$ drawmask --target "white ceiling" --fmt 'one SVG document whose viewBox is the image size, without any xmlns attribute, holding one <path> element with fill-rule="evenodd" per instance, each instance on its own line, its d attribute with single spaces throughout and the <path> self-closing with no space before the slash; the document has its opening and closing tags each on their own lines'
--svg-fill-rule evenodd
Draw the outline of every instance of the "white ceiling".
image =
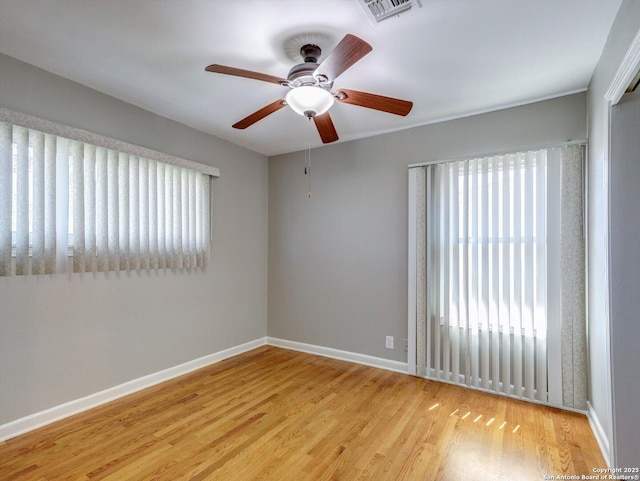
<svg viewBox="0 0 640 481">
<path fill-rule="evenodd" d="M 422 0 L 422 7 L 373 25 L 356 0 L 0 0 L 0 48 L 1 52 L 169 118 L 269 156 L 322 145 L 314 125 L 289 109 L 282 109 L 243 131 L 231 128 L 232 124 L 284 95 L 288 88 L 265 82 L 205 72 L 205 66 L 216 63 L 285 77 L 294 63 L 287 57 L 283 42 L 291 37 L 321 34 L 332 39 L 321 48 L 326 55 L 347 32 L 360 37 L 372 45 L 374 50 L 338 78 L 333 86 L 364 91 L 414 101 L 413 110 L 406 118 L 337 102 L 330 111 L 341 142 L 584 90 L 588 86 L 621 0 Z"/>
</svg>

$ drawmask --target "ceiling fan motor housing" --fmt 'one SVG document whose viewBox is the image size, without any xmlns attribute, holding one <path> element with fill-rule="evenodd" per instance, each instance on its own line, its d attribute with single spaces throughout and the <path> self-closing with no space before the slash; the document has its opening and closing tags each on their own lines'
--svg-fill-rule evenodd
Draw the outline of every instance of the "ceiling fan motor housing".
<svg viewBox="0 0 640 481">
<path fill-rule="evenodd" d="M 300 48 L 300 56 L 304 59 L 304 63 L 298 64 L 291 68 L 288 74 L 287 78 L 291 87 L 294 88 L 305 85 L 316 86 L 329 90 L 332 83 L 328 81 L 325 77 L 317 77 L 313 75 L 318 67 L 318 60 L 321 54 L 321 47 L 311 44 L 307 44 Z"/>
<path fill-rule="evenodd" d="M 321 54 L 321 49 L 319 46 L 312 44 L 307 44 L 301 47 L 300 54 L 304 60 L 304 62 L 310 62 L 317 63 L 318 60 Z"/>
</svg>

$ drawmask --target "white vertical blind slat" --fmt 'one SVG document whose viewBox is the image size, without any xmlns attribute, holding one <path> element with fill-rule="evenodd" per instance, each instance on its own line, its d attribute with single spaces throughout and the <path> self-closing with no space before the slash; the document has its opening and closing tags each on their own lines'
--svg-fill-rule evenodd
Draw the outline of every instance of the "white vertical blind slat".
<svg viewBox="0 0 640 481">
<path fill-rule="evenodd" d="M 534 192 L 535 173 L 534 169 L 535 153 L 528 153 L 525 158 L 524 169 L 524 233 L 525 241 L 523 246 L 524 254 L 524 266 L 525 274 L 523 278 L 523 317 L 524 343 L 524 396 L 529 399 L 535 399 L 535 390 L 534 372 L 535 364 L 534 339 L 533 313 L 534 292 L 534 282 L 536 275 L 534 268 L 534 207 L 536 199 Z"/>
<path fill-rule="evenodd" d="M 57 244 L 57 210 L 58 206 L 57 199 L 57 144 L 55 136 L 49 134 L 45 134 L 44 145 L 44 255 L 44 274 L 54 274 L 56 270 Z M 65 254 L 68 243 L 66 238 L 62 245 Z M 69 232 L 65 223 L 64 233 Z"/>
<path fill-rule="evenodd" d="M 11 259 L 12 243 L 12 214 L 13 180 L 12 169 L 13 171 L 12 148 L 13 128 L 11 124 L 4 122 L 0 122 L 0 276 L 6 276 L 11 275 L 12 267 Z"/>
<path fill-rule="evenodd" d="M 422 207 L 425 217 L 425 246 L 421 247 L 424 251 L 425 255 L 425 272 L 423 273 L 426 292 L 425 307 L 424 305 L 425 313 L 426 347 L 424 356 L 425 360 L 425 369 L 418 368 L 420 373 L 422 370 L 426 376 L 429 372 L 431 367 L 431 362 L 433 350 L 434 334 L 434 328 L 439 328 L 438 313 L 434 300 L 435 290 L 430 288 L 434 274 L 437 275 L 437 265 L 434 258 L 433 250 L 428 247 L 434 244 L 434 238 L 437 238 L 436 225 L 433 221 L 433 213 L 427 204 L 427 200 L 432 195 L 433 183 L 433 169 L 425 169 L 425 195 L 421 199 Z"/>
<path fill-rule="evenodd" d="M 515 394 L 520 397 L 522 396 L 523 377 L 522 342 L 522 327 L 523 301 L 522 297 L 524 271 L 523 270 L 523 260 L 521 240 L 523 235 L 522 230 L 523 191 L 522 188 L 522 154 L 517 154 L 514 159 L 515 164 L 514 169 L 514 178 L 512 196 L 513 208 L 511 221 L 513 225 L 512 249 L 513 271 L 512 280 L 513 284 L 512 297 L 512 314 L 514 338 L 513 341 L 514 354 L 513 379 Z"/>
<path fill-rule="evenodd" d="M 425 248 L 427 231 L 425 222 L 427 217 L 425 210 L 426 206 L 424 196 L 420 196 L 416 204 L 415 214 L 416 218 L 416 227 L 415 231 L 417 251 L 416 252 L 416 297 L 420 299 L 425 299 L 426 295 L 426 282 L 427 265 L 426 252 Z M 417 370 L 417 374 L 423 376 L 426 374 L 426 361 L 425 356 L 426 350 L 424 345 L 427 337 L 425 330 L 428 317 L 427 306 L 426 302 L 420 302 L 416 308 L 416 337 L 418 346 L 416 358 Z M 416 189 L 424 194 L 426 187 L 426 181 L 424 169 L 416 174 Z"/>
<path fill-rule="evenodd" d="M 450 324 L 449 319 L 451 315 L 451 277 L 449 261 L 451 254 L 451 246 L 449 242 L 449 235 L 450 223 L 441 221 L 440 241 L 438 247 L 440 251 L 439 258 L 440 273 L 438 277 L 440 290 L 442 292 L 441 305 L 435 320 L 436 336 L 435 342 L 436 358 L 435 366 L 437 377 L 444 380 L 445 372 L 444 357 L 449 358 L 449 338 L 447 334 Z M 449 214 L 449 195 L 451 183 L 448 166 L 437 166 L 436 171 L 439 175 L 439 191 L 436 198 L 440 201 L 436 206 L 440 219 Z M 449 362 L 445 369 L 449 368 Z"/>
<path fill-rule="evenodd" d="M 460 367 L 460 341 L 459 343 L 462 310 L 464 306 L 461 297 L 461 285 L 463 281 L 460 274 L 461 264 L 460 260 L 461 248 L 459 241 L 460 234 L 459 199 L 459 191 L 458 172 L 460 168 L 459 163 L 454 163 L 452 169 L 448 169 L 448 182 L 450 190 L 449 204 L 450 220 L 450 225 L 448 245 L 452 246 L 452 254 L 450 260 L 450 273 L 449 284 L 451 311 L 445 318 L 445 330 L 444 335 L 447 354 L 443 366 L 448 380 L 459 383 Z M 448 354 L 451 349 L 451 355 Z"/>
<path fill-rule="evenodd" d="M 119 270 L 124 271 L 129 270 L 131 265 L 130 261 L 131 256 L 129 230 L 130 204 L 129 197 L 130 191 L 129 172 L 130 168 L 129 165 L 130 155 L 123 153 L 119 153 L 118 158 L 118 223 L 119 261 Z"/>
<path fill-rule="evenodd" d="M 166 231 L 166 223 L 165 174 L 165 164 L 159 163 L 157 165 L 157 177 L 156 181 L 157 187 L 157 223 L 158 245 L 158 268 L 163 269 L 167 268 L 166 251 L 166 240 L 167 236 Z"/>
<path fill-rule="evenodd" d="M 109 269 L 108 263 L 109 259 L 108 242 L 109 223 L 108 208 L 109 204 L 108 199 L 108 150 L 99 146 L 96 150 L 95 170 L 96 188 L 95 194 L 96 204 L 94 213 L 95 219 L 95 248 L 96 258 L 91 264 L 92 271 L 107 272 Z"/>
<path fill-rule="evenodd" d="M 536 268 L 536 298 L 534 304 L 534 320 L 536 331 L 536 384 L 537 388 L 536 399 L 544 402 L 548 402 L 547 365 L 547 315 L 548 309 L 546 296 L 547 292 L 547 256 L 546 241 L 547 237 L 546 214 L 548 206 L 547 191 L 547 156 L 545 151 L 536 170 L 536 193 L 538 201 L 536 205 L 536 241 L 535 246 Z"/>
<path fill-rule="evenodd" d="M 481 279 L 482 291 L 480 310 L 480 316 L 482 328 L 479 327 L 481 338 L 481 351 L 482 355 L 480 373 L 483 389 L 490 389 L 489 383 L 491 378 L 490 371 L 490 357 L 491 353 L 490 344 L 489 316 L 490 296 L 492 284 L 490 278 L 490 268 L 493 264 L 490 260 L 490 250 L 489 221 L 491 212 L 489 201 L 489 192 L 491 183 L 490 176 L 489 159 L 486 158 L 482 160 L 481 168 L 482 176 L 479 180 L 481 190 L 480 201 L 480 211 L 482 214 L 482 219 L 481 238 L 479 247 L 481 259 L 481 267 L 482 275 Z"/>
<path fill-rule="evenodd" d="M 197 249 L 196 242 L 197 228 L 196 205 L 197 201 L 196 194 L 196 173 L 192 171 L 188 171 L 189 185 L 189 204 L 188 208 L 189 220 L 189 249 L 190 263 L 191 267 L 197 267 Z"/>
<path fill-rule="evenodd" d="M 55 150 L 55 173 L 56 183 L 55 192 L 51 194 L 55 197 L 55 218 L 53 221 L 55 232 L 55 260 L 54 273 L 66 273 L 68 269 L 69 245 L 73 248 L 71 236 L 73 225 L 70 215 L 72 210 L 73 194 L 73 177 L 71 156 L 70 154 L 71 142 L 67 139 L 54 136 Z"/>
<path fill-rule="evenodd" d="M 84 267 L 81 272 L 93 272 L 96 268 L 96 208 L 97 202 L 96 193 L 98 189 L 96 182 L 96 147 L 91 145 L 84 144 L 84 177 L 77 181 L 83 183 L 83 188 L 84 198 L 82 203 L 76 204 L 80 211 L 84 205 L 84 250 L 85 254 Z"/>
<path fill-rule="evenodd" d="M 70 155 L 73 164 L 72 171 L 72 184 L 73 210 L 72 214 L 73 224 L 73 272 L 84 272 L 85 263 L 85 237 L 84 233 L 85 229 L 84 220 L 84 157 L 83 146 L 81 142 L 76 141 L 72 141 L 70 147 Z"/>
<path fill-rule="evenodd" d="M 129 223 L 128 227 L 129 237 L 130 259 L 130 270 L 140 270 L 140 245 L 141 241 L 140 234 L 140 183 L 139 178 L 140 174 L 139 163 L 139 158 L 136 156 L 129 156 Z"/>
<path fill-rule="evenodd" d="M 458 214 L 458 237 L 457 241 L 459 246 L 458 269 L 458 292 L 460 305 L 458 315 L 458 327 L 457 332 L 459 339 L 458 357 L 462 362 L 461 370 L 463 374 L 465 384 L 471 384 L 471 353 L 469 349 L 471 332 L 470 328 L 471 306 L 471 285 L 472 269 L 470 256 L 471 250 L 469 235 L 470 223 L 470 177 L 471 167 L 470 162 L 461 163 L 464 174 L 462 176 L 462 185 L 457 181 L 460 194 L 456 198 L 458 202 L 457 210 Z"/>
<path fill-rule="evenodd" d="M 16 263 L 15 267 L 16 275 L 27 275 L 29 263 L 29 232 L 30 230 L 29 221 L 29 145 L 28 130 L 23 127 L 16 127 L 14 130 L 14 141 L 16 145 L 16 237 L 15 241 L 16 249 Z"/>
<path fill-rule="evenodd" d="M 181 214 L 182 224 L 181 231 L 182 235 L 181 237 L 184 267 L 188 268 L 191 267 L 191 259 L 189 250 L 190 244 L 190 238 L 189 213 L 188 209 L 189 203 L 189 185 L 188 172 L 184 171 L 180 171 L 180 179 L 181 191 L 182 195 L 180 204 L 181 208 Z"/>
<path fill-rule="evenodd" d="M 150 269 L 158 269 L 158 185 L 157 162 L 149 159 L 148 172 L 149 208 L 148 211 L 148 227 L 149 243 L 148 247 L 149 265 Z"/>
<path fill-rule="evenodd" d="M 29 142 L 33 151 L 32 158 L 32 231 L 31 242 L 32 246 L 31 273 L 35 275 L 39 275 L 44 274 L 45 270 L 45 163 L 45 141 L 43 133 L 35 131 L 29 131 Z"/>
<path fill-rule="evenodd" d="M 202 185 L 202 189 L 203 193 L 202 197 L 203 211 L 203 234 L 202 238 L 204 255 L 204 265 L 208 265 L 210 261 L 210 256 L 211 248 L 210 244 L 211 228 L 211 178 L 207 175 L 200 174 Z"/>
<path fill-rule="evenodd" d="M 494 158 L 490 160 L 491 184 L 491 196 L 490 200 L 491 204 L 491 236 L 493 240 L 490 252 L 490 279 L 489 283 L 490 295 L 489 323 L 491 327 L 491 348 L 492 354 L 491 371 L 492 389 L 498 391 L 501 378 L 500 359 L 500 336 L 499 332 L 501 324 L 500 311 L 501 313 L 501 293 L 500 284 L 501 260 L 500 237 L 500 163 L 498 158 Z"/>
<path fill-rule="evenodd" d="M 166 257 L 166 268 L 176 268 L 174 253 L 175 252 L 174 243 L 173 200 L 175 195 L 174 191 L 173 172 L 174 167 L 167 165 L 165 168 L 165 227 Z"/>
<path fill-rule="evenodd" d="M 479 373 L 480 355 L 479 348 L 480 338 L 479 334 L 481 287 L 479 280 L 481 273 L 480 259 L 478 249 L 479 229 L 479 191 L 478 160 L 473 160 L 469 165 L 469 201 L 467 209 L 469 209 L 469 231 L 467 236 L 469 247 L 469 256 L 468 265 L 470 269 L 469 277 L 468 306 L 469 345 L 468 349 L 470 353 L 468 370 L 471 377 L 470 383 L 479 387 Z"/>
<path fill-rule="evenodd" d="M 175 265 L 176 268 L 180 268 L 184 267 L 184 261 L 182 237 L 182 232 L 183 224 L 181 204 L 182 198 L 182 173 L 179 169 L 175 168 L 173 170 L 173 193 L 174 197 L 173 208 L 173 241 Z"/>
<path fill-rule="evenodd" d="M 430 275 L 429 279 L 428 288 L 431 292 L 436 286 L 444 286 L 444 269 L 442 265 L 442 257 L 432 248 L 436 245 L 445 245 L 445 236 L 443 223 L 435 222 L 433 240 L 433 244 L 427 246 L 427 252 L 432 251 L 434 260 L 435 267 L 433 271 L 429 271 Z M 435 313 L 433 321 L 433 340 L 434 357 L 433 368 L 435 369 L 436 377 L 439 378 L 441 369 L 441 320 L 445 315 L 443 308 L 443 304 L 440 302 L 441 296 L 434 293 L 434 304 L 433 309 Z M 442 190 L 445 184 L 442 175 L 444 170 L 433 166 L 429 169 L 433 174 L 434 181 L 431 185 L 434 199 L 442 200 Z M 444 208 L 443 202 L 434 202 L 432 203 L 427 200 L 426 208 L 430 210 L 432 215 L 432 219 L 438 219 L 442 217 L 442 212 Z"/>
<path fill-rule="evenodd" d="M 119 217 L 119 171 L 118 167 L 119 155 L 116 151 L 109 150 L 107 156 L 107 214 L 108 218 L 107 243 L 107 271 L 116 271 L 120 270 L 120 247 L 119 242 L 120 238 L 119 231 L 120 222 Z"/>
<path fill-rule="evenodd" d="M 510 240 L 513 234 L 510 228 L 510 208 L 511 202 L 510 193 L 511 187 L 510 176 L 508 172 L 510 165 L 509 159 L 506 156 L 501 159 L 501 170 L 503 174 L 501 178 L 503 186 L 502 195 L 500 200 L 502 209 L 501 229 L 502 246 L 503 246 L 501 254 L 500 285 L 501 298 L 500 303 L 501 312 L 500 316 L 501 320 L 502 336 L 501 356 L 502 364 L 502 389 L 505 394 L 511 394 L 511 340 L 509 319 L 511 318 L 511 294 L 510 271 L 511 267 L 510 256 Z"/>
<path fill-rule="evenodd" d="M 203 253 L 204 246 L 202 240 L 203 232 L 203 218 L 202 220 L 203 212 L 203 183 L 201 174 L 196 173 L 195 178 L 195 190 L 196 200 L 195 204 L 196 220 L 195 225 L 196 223 L 196 265 L 200 267 L 204 265 L 204 251 Z"/>
<path fill-rule="evenodd" d="M 150 252 L 149 247 L 150 242 L 149 239 L 149 161 L 144 158 L 139 158 L 139 219 L 140 259 L 140 269 L 144 270 L 148 270 L 150 266 L 149 257 Z"/>
</svg>

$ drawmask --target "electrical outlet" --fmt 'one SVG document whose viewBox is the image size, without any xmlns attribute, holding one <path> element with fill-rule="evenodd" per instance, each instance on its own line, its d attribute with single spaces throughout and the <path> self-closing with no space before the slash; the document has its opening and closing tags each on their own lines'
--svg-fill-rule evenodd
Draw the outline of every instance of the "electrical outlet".
<svg viewBox="0 0 640 481">
<path fill-rule="evenodd" d="M 408 339 L 403 339 L 404 345 L 404 352 L 408 352 Z"/>
<path fill-rule="evenodd" d="M 392 336 L 386 336 L 386 348 L 389 349 L 393 349 L 394 347 L 394 337 Z"/>
</svg>

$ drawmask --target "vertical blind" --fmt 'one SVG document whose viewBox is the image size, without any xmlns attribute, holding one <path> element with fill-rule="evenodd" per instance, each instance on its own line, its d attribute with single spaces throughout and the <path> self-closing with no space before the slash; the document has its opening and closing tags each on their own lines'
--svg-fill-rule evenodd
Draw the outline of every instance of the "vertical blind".
<svg viewBox="0 0 640 481">
<path fill-rule="evenodd" d="M 55 215 L 56 181 L 56 138 L 52 135 L 1 122 L 0 127 L 0 275 L 4 276 L 12 274 L 12 245 L 15 245 L 15 275 L 35 274 L 49 274 L 55 272 L 56 256 L 56 228 Z"/>
<path fill-rule="evenodd" d="M 72 198 L 71 217 L 73 221 L 73 271 L 78 272 L 202 267 L 209 261 L 209 179 L 207 175 L 140 157 L 72 141 L 70 148 Z"/>
<path fill-rule="evenodd" d="M 205 173 L 77 140 L 72 140 L 7 122 L 0 122 L 0 275 L 50 274 L 60 271 L 68 248 L 73 247 L 73 272 L 82 272 L 190 268 L 208 265 L 210 248 L 210 176 Z"/>
<path fill-rule="evenodd" d="M 550 334 L 559 333 L 563 321 L 556 297 L 560 297 L 564 306 L 570 303 L 557 289 L 568 276 L 549 264 L 560 259 L 560 243 L 561 204 L 575 203 L 575 196 L 562 196 L 562 177 L 575 184 L 581 177 L 568 174 L 581 166 L 563 170 L 563 161 L 547 149 L 533 151 L 421 166 L 411 169 L 410 228 L 410 272 L 414 276 L 410 283 L 410 331 L 415 331 L 415 374 L 527 399 L 548 402 L 550 384 L 554 389 L 558 383 L 548 377 L 551 368 L 561 373 L 560 365 L 552 366 L 562 357 L 548 351 Z M 570 146 L 560 151 L 566 154 L 582 147 Z M 569 321 L 585 323 L 579 316 Z M 574 289 L 572 296 L 585 296 Z M 580 211 L 573 208 L 573 217 Z"/>
</svg>

